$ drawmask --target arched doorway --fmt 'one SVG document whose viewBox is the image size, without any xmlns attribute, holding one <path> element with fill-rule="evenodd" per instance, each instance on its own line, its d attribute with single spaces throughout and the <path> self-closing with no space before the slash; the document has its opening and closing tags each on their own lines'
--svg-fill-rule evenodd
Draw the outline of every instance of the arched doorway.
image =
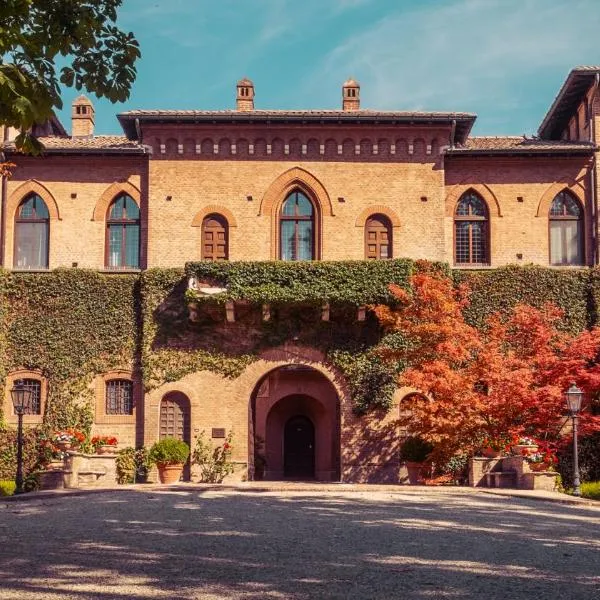
<svg viewBox="0 0 600 600">
<path fill-rule="evenodd" d="M 249 468 L 251 478 L 277 480 L 288 478 L 301 479 L 315 479 L 323 481 L 338 481 L 340 477 L 340 413 L 338 395 L 331 381 L 318 370 L 304 365 L 292 364 L 277 368 L 265 375 L 256 385 L 251 398 L 249 421 Z"/>
<path fill-rule="evenodd" d="M 314 478 L 315 474 L 315 429 L 311 420 L 304 415 L 297 415 L 288 419 L 285 425 L 284 432 L 284 477 L 289 478 Z"/>
<path fill-rule="evenodd" d="M 162 398 L 160 405 L 159 428 L 159 439 L 170 437 L 182 440 L 188 444 L 191 450 L 190 403 L 189 398 L 184 394 L 180 392 L 170 392 Z M 190 477 L 190 465 L 189 459 L 184 468 L 183 478 L 188 481 Z"/>
</svg>

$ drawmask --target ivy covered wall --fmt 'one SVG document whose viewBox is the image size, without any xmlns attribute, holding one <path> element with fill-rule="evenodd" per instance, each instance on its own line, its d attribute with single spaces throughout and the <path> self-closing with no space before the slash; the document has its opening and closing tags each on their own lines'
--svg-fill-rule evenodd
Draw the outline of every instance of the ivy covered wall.
<svg viewBox="0 0 600 600">
<path fill-rule="evenodd" d="M 60 269 L 46 273 L 0 272 L 0 389 L 4 389 L 6 374 L 19 368 L 39 369 L 50 384 L 45 422 L 51 427 L 80 426 L 89 429 L 93 416 L 90 383 L 95 375 L 119 368 L 140 371 L 147 391 L 196 371 L 209 370 L 234 379 L 267 348 L 289 341 L 318 348 L 346 375 L 358 413 L 374 407 L 387 407 L 391 403 L 396 372 L 381 362 L 376 351 L 380 344 L 403 344 L 399 335 L 382 338 L 378 323 L 368 311 L 366 321 L 357 321 L 357 306 L 389 301 L 387 285 L 391 281 L 405 286 L 412 273 L 431 264 L 403 260 L 300 263 L 189 263 L 185 269 L 151 269 L 140 274 L 104 274 L 82 269 Z M 597 324 L 600 295 L 600 268 L 559 270 L 534 266 L 451 272 L 456 283 L 467 283 L 472 289 L 471 304 L 466 310 L 467 319 L 479 328 L 493 311 L 508 309 L 520 301 L 538 306 L 551 301 L 565 310 L 564 328 L 573 332 Z M 207 299 L 187 292 L 187 278 L 193 275 L 200 283 L 225 288 L 224 292 Z M 236 321 L 226 323 L 224 301 L 236 300 Z M 199 302 L 198 322 L 190 323 L 186 301 Z M 330 304 L 330 321 L 321 320 L 322 306 Z M 262 305 L 270 306 L 270 319 L 263 319 Z M 438 264 L 433 266 L 451 273 L 447 266 Z"/>
</svg>

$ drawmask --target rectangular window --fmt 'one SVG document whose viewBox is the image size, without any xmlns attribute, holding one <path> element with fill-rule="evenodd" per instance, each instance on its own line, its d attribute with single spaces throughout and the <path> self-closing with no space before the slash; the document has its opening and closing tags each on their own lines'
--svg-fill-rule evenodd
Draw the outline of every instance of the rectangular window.
<svg viewBox="0 0 600 600">
<path fill-rule="evenodd" d="M 131 381 L 127 380 L 111 380 L 106 383 L 106 405 L 105 409 L 106 415 L 133 415 L 133 385 Z"/>
</svg>

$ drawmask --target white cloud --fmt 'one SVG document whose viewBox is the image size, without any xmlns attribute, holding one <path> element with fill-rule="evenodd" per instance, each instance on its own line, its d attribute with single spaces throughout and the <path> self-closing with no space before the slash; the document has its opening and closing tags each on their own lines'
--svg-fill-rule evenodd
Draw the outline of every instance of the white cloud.
<svg viewBox="0 0 600 600">
<path fill-rule="evenodd" d="M 361 80 L 363 105 L 375 108 L 446 110 L 475 110 L 487 106 L 499 121 L 510 120 L 510 111 L 527 99 L 528 95 L 536 89 L 539 77 L 559 68 L 565 75 L 572 65 L 593 61 L 598 54 L 597 33 L 600 29 L 600 15 L 596 0 L 460 0 L 444 5 L 430 3 L 409 11 L 395 10 L 379 21 L 349 36 L 326 56 L 319 67 L 306 78 L 305 86 L 309 94 L 351 74 Z M 553 98 L 546 98 L 546 105 L 550 104 Z"/>
</svg>

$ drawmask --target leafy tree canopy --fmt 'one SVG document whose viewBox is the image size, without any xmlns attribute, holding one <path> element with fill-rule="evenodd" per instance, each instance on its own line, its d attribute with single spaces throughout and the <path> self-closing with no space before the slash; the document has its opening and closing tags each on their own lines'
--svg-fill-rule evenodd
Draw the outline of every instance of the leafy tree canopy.
<svg viewBox="0 0 600 600">
<path fill-rule="evenodd" d="M 135 62 L 140 56 L 139 44 L 132 33 L 125 33 L 116 26 L 117 10 L 124 0 L 1 0 L 0 5 L 0 124 L 18 128 L 21 132 L 15 141 L 18 148 L 25 152 L 37 154 L 43 149 L 29 130 L 36 124 L 42 124 L 54 115 L 54 110 L 62 108 L 59 84 L 86 90 L 114 102 L 127 100 L 136 75 Z"/>
</svg>

